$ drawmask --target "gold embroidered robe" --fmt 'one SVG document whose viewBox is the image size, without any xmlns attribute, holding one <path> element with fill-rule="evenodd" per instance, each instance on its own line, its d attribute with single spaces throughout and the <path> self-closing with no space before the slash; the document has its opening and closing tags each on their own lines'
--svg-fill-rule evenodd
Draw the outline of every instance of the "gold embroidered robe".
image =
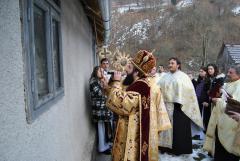
<svg viewBox="0 0 240 161">
<path fill-rule="evenodd" d="M 149 117 L 150 122 L 149 125 L 149 145 L 145 145 L 141 148 L 141 120 L 142 106 L 143 102 L 140 93 L 132 91 L 123 91 L 120 82 L 114 82 L 108 96 L 107 105 L 111 110 L 119 115 L 119 118 L 115 137 L 112 151 L 113 161 L 141 161 L 140 152 L 148 153 L 148 161 L 158 161 L 159 156 L 158 149 L 158 135 L 159 131 L 167 129 L 171 127 L 166 110 L 164 107 L 161 107 L 161 95 L 160 90 L 155 89 L 150 87 L 151 82 L 147 80 L 142 79 L 135 82 L 141 81 L 145 83 L 149 86 L 151 90 Z"/>
<path fill-rule="evenodd" d="M 240 127 L 239 123 L 234 120 L 231 118 L 224 112 L 226 107 L 226 103 L 223 98 L 219 98 L 216 103 L 216 104 L 213 108 L 208 127 L 206 135 L 205 143 L 203 148 L 207 151 L 214 155 L 215 137 L 215 131 L 217 127 L 219 140 L 222 145 L 228 152 L 238 156 L 240 156 Z M 224 84 L 223 88 L 231 95 L 233 96 L 233 99 L 240 101 L 240 80 L 239 80 L 237 81 L 236 81 Z"/>
<path fill-rule="evenodd" d="M 168 114 L 166 107 L 164 103 L 164 101 L 162 93 L 157 83 L 159 81 L 159 77 L 158 76 L 154 76 L 152 77 L 148 77 L 147 79 L 149 83 L 150 81 L 151 87 L 151 92 L 153 96 L 156 96 L 152 98 L 153 102 L 152 104 L 157 107 L 156 110 L 157 110 L 158 120 L 159 131 L 161 132 L 172 128 L 171 122 L 169 117 Z M 157 104 L 161 104 L 159 106 L 155 105 Z M 151 108 L 154 109 L 156 108 Z M 154 110 L 153 112 L 155 112 Z M 160 90 L 160 93 L 159 92 Z M 159 96 L 160 95 L 160 98 Z"/>
<path fill-rule="evenodd" d="M 162 77 L 158 83 L 157 83 L 161 90 L 163 97 L 164 102 L 171 122 L 173 122 L 174 103 L 178 103 L 181 104 L 181 109 L 184 113 L 187 116 L 197 125 L 202 128 L 203 128 L 203 124 L 199 108 L 195 91 L 192 83 L 190 79 L 186 74 L 179 70 L 174 73 L 167 73 Z M 160 137 L 159 144 L 162 147 L 172 148 L 173 138 L 173 129 L 169 129 L 160 133 Z"/>
</svg>

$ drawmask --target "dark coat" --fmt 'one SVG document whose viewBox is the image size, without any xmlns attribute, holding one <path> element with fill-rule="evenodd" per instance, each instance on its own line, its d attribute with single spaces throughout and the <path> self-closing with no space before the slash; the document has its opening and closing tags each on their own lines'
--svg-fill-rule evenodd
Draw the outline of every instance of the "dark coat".
<svg viewBox="0 0 240 161">
<path fill-rule="evenodd" d="M 197 94 L 197 97 L 199 105 L 200 105 L 204 102 L 208 102 L 207 103 L 209 102 L 208 92 L 207 94 L 208 90 L 208 89 L 206 85 L 204 80 L 199 80 L 195 82 L 195 90 L 201 86 L 201 87 L 200 91 L 196 91 L 196 92 L 200 92 L 200 94 Z"/>
<path fill-rule="evenodd" d="M 92 117 L 94 122 L 102 121 L 106 122 L 110 122 L 112 120 L 113 116 L 112 112 L 106 107 L 106 100 L 107 98 L 105 94 L 104 93 L 103 89 L 99 80 L 95 78 L 91 78 L 90 81 L 89 86 L 90 84 L 90 91 L 92 106 Z"/>
</svg>

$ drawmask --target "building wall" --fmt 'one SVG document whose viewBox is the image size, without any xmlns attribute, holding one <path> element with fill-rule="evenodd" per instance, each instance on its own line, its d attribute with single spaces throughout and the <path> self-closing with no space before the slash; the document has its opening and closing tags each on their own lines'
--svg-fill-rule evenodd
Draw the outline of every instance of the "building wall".
<svg viewBox="0 0 240 161">
<path fill-rule="evenodd" d="M 224 49 L 220 52 L 218 57 L 216 63 L 220 71 L 226 74 L 228 70 L 228 68 L 232 65 L 234 65 L 234 62 L 229 54 L 228 50 L 225 46 Z"/>
<path fill-rule="evenodd" d="M 87 161 L 91 160 L 91 153 L 95 136 L 95 131 L 90 122 L 88 99 L 88 80 L 93 67 L 92 52 L 92 36 L 90 27 L 81 5 L 78 0 L 74 0 L 62 1 L 62 36 L 64 71 L 65 96 L 61 99 L 48 110 L 42 114 L 31 124 L 27 124 L 25 109 L 26 104 L 24 90 L 25 73 L 24 66 L 23 51 L 21 39 L 20 8 L 19 1 L 13 0 L 0 0 L 0 72 L 1 76 L 0 81 L 0 136 L 0 161 Z"/>
</svg>

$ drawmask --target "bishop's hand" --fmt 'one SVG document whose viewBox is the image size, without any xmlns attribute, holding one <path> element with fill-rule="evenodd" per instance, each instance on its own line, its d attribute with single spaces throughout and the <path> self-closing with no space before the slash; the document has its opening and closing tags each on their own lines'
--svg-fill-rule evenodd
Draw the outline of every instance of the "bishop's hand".
<svg viewBox="0 0 240 161">
<path fill-rule="evenodd" d="M 120 81 L 122 76 L 121 72 L 117 71 L 115 71 L 113 77 L 113 81 Z"/>
</svg>

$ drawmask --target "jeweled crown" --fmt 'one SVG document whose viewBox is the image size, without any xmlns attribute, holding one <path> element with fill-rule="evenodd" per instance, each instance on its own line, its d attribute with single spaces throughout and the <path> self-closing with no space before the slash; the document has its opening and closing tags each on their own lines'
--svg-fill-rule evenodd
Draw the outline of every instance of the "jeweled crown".
<svg viewBox="0 0 240 161">
<path fill-rule="evenodd" d="M 136 55 L 131 61 L 133 65 L 145 75 L 147 76 L 150 72 L 151 72 L 152 68 L 156 66 L 156 60 L 152 53 L 149 52 L 145 50 L 141 50 L 139 51 L 138 51 Z"/>
</svg>

